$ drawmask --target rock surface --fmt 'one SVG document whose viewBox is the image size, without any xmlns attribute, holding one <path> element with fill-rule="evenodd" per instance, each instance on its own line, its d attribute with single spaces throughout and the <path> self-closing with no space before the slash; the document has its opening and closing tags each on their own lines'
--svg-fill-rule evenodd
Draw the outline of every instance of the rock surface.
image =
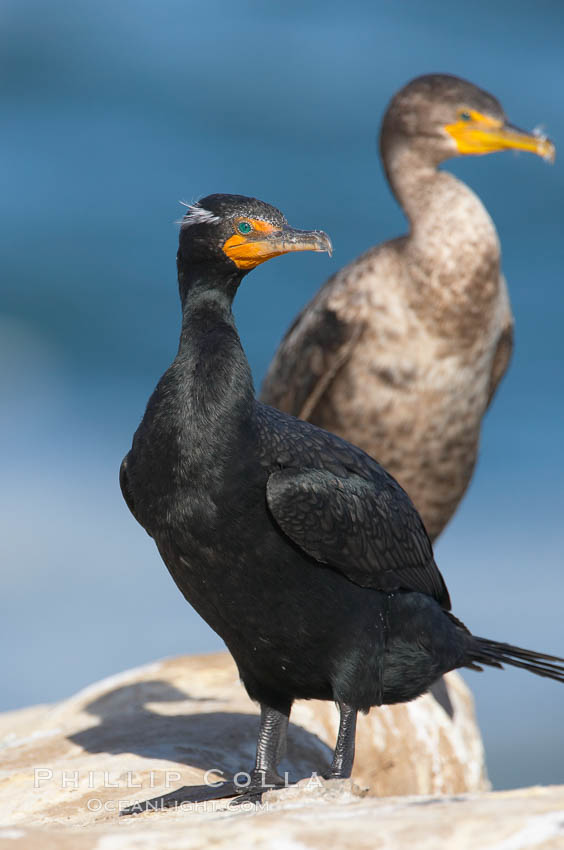
<svg viewBox="0 0 564 850">
<path fill-rule="evenodd" d="M 436 797 L 391 797 L 382 800 L 360 794 L 358 788 L 347 780 L 324 782 L 313 788 L 308 787 L 309 781 L 304 779 L 297 787 L 269 793 L 261 805 L 232 810 L 219 801 L 185 807 L 149 812 L 125 818 L 93 818 L 91 825 L 84 827 L 52 825 L 41 829 L 19 825 L 0 827 L 0 848 L 7 850 L 170 850 L 233 850 L 242 846 L 247 850 L 324 850 L 328 847 L 350 850 L 436 850 L 441 847 L 456 850 L 560 850 L 564 847 L 564 786 L 522 789 L 515 791 Z"/>
<path fill-rule="evenodd" d="M 474 717 L 471 695 L 457 673 L 446 676 L 447 711 L 429 694 L 408 705 L 380 708 L 359 719 L 354 782 L 365 790 L 361 800 L 351 783 L 328 783 L 308 778 L 298 787 L 270 793 L 259 811 L 229 810 L 220 790 L 205 782 L 207 770 L 209 782 L 232 778 L 253 764 L 258 712 L 240 685 L 234 663 L 226 653 L 164 660 L 105 680 L 54 706 L 40 706 L 0 715 L 2 766 L 0 785 L 0 823 L 6 825 L 0 836 L 10 846 L 116 848 L 165 846 L 169 847 L 205 847 L 204 828 L 214 831 L 216 818 L 222 819 L 221 840 L 251 826 L 256 846 L 266 841 L 270 817 L 282 822 L 276 812 L 292 809 L 292 818 L 283 818 L 295 847 L 309 847 L 319 828 L 328 836 L 333 827 L 348 835 L 357 815 L 376 827 L 383 815 L 402 826 L 398 807 L 407 807 L 416 821 L 421 802 L 382 801 L 368 798 L 400 794 L 450 794 L 487 788 L 481 740 Z M 333 704 L 300 702 L 293 709 L 286 760 L 282 765 L 292 781 L 324 771 L 328 766 L 339 720 Z M 118 819 L 120 809 L 148 799 L 161 810 Z M 186 827 L 197 828 L 187 844 Z M 355 846 L 388 846 L 356 842 Z M 432 804 L 443 811 L 444 802 Z"/>
</svg>

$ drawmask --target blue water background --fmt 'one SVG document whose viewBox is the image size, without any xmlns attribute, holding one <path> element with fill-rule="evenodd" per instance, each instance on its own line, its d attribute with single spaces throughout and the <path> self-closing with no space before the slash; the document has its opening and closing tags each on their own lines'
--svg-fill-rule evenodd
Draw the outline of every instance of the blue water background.
<svg viewBox="0 0 564 850">
<path fill-rule="evenodd" d="M 181 599 L 150 540 L 129 516 L 117 486 L 117 471 L 152 387 L 175 353 L 179 321 L 175 273 L 178 202 L 216 191 L 255 195 L 279 206 L 295 226 L 325 228 L 335 241 L 334 257 L 299 255 L 275 259 L 247 278 L 235 304 L 239 328 L 258 385 L 281 335 L 298 310 L 328 275 L 372 244 L 401 233 L 406 223 L 387 189 L 377 158 L 377 129 L 388 99 L 411 76 L 441 70 L 467 77 L 498 96 L 513 122 L 529 129 L 540 123 L 564 150 L 564 12 L 561 2 L 319 2 L 88 0 L 4 0 L 0 4 L 1 125 L 0 299 L 0 549 L 3 610 L 0 709 L 56 700 L 105 675 L 166 655 L 219 649 L 222 643 Z M 456 160 L 447 166 L 477 190 L 497 224 L 516 321 L 516 351 L 510 371 L 485 422 L 480 461 L 466 500 L 437 547 L 437 558 L 449 585 L 456 613 L 477 633 L 564 655 L 564 401 L 562 367 L 564 348 L 564 157 L 551 167 L 534 156 L 506 154 Z M 564 687 L 512 669 L 465 675 L 475 694 L 492 779 L 497 787 L 564 781 Z"/>
</svg>

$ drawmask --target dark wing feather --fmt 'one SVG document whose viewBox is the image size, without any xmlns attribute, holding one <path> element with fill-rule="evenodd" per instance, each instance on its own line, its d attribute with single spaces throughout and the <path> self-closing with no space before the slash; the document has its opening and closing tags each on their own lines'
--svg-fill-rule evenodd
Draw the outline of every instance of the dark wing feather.
<svg viewBox="0 0 564 850">
<path fill-rule="evenodd" d="M 308 419 L 335 376 L 349 357 L 363 328 L 361 323 L 350 323 L 345 321 L 328 305 L 331 279 L 298 316 L 284 337 L 272 361 L 262 386 L 260 400 L 303 419 Z"/>
<path fill-rule="evenodd" d="M 126 454 L 121 464 L 119 474 L 119 479 L 121 491 L 124 499 L 129 509 L 138 522 L 140 522 L 136 514 L 134 501 L 128 482 L 127 464 L 128 456 Z"/>
<path fill-rule="evenodd" d="M 513 325 L 511 321 L 503 330 L 498 340 L 491 371 L 488 401 L 489 406 L 497 390 L 498 386 L 508 367 L 512 355 L 514 338 Z"/>
<path fill-rule="evenodd" d="M 513 337 L 514 319 L 512 313 L 506 281 L 504 276 L 500 274 L 499 311 L 499 317 L 498 321 L 499 333 L 491 368 L 487 402 L 489 406 L 508 367 L 511 358 L 513 347 Z"/>
<path fill-rule="evenodd" d="M 353 472 L 341 474 L 317 468 L 287 469 L 272 472 L 267 482 L 267 502 L 272 515 L 283 532 L 308 555 L 318 561 L 338 569 L 352 581 L 360 586 L 389 591 L 402 588 L 421 592 L 433 596 L 446 608 L 450 608 L 450 599 L 443 579 L 434 561 L 431 543 L 415 508 L 401 487 L 382 470 L 380 485 Z"/>
</svg>

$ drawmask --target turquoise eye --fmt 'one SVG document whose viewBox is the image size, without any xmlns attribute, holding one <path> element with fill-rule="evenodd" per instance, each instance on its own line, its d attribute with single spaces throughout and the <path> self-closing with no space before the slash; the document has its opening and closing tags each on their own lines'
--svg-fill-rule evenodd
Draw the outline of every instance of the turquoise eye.
<svg viewBox="0 0 564 850">
<path fill-rule="evenodd" d="M 237 225 L 237 229 L 241 234 L 245 235 L 251 232 L 252 228 L 251 224 L 246 221 L 242 221 Z"/>
<path fill-rule="evenodd" d="M 467 122 L 471 120 L 471 116 L 469 112 L 465 111 L 463 111 L 464 112 L 461 112 L 459 118 L 463 121 Z"/>
</svg>

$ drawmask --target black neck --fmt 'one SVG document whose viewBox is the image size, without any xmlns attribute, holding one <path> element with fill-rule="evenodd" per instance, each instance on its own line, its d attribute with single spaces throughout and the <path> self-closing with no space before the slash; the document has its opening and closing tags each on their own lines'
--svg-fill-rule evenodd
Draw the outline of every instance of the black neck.
<svg viewBox="0 0 564 850">
<path fill-rule="evenodd" d="M 229 408 L 244 400 L 245 406 L 254 400 L 254 389 L 250 369 L 239 339 L 232 310 L 233 299 L 243 275 L 240 271 L 230 276 L 223 275 L 208 268 L 204 270 L 195 266 L 190 268 L 179 268 L 179 285 L 182 304 L 182 324 L 177 362 L 182 374 L 182 391 L 194 400 L 198 398 L 202 413 L 209 415 L 212 409 L 221 409 L 221 417 L 226 416 Z"/>
<path fill-rule="evenodd" d="M 185 337 L 205 335 L 217 327 L 224 326 L 231 328 L 236 332 L 232 308 L 233 298 L 227 293 L 220 289 L 208 289 L 197 287 L 184 294 L 182 301 L 182 321 L 181 344 Z"/>
<path fill-rule="evenodd" d="M 177 264 L 179 291 L 183 312 L 188 304 L 204 296 L 208 299 L 214 299 L 219 303 L 223 299 L 230 308 L 238 288 L 245 273 L 237 268 L 230 260 L 220 261 L 215 266 L 199 263 L 190 257 L 186 257 L 179 251 L 177 257 Z"/>
<path fill-rule="evenodd" d="M 232 310 L 232 303 L 243 275 L 231 262 L 227 268 L 220 264 L 217 268 L 206 263 L 205 266 L 182 256 L 179 251 L 177 259 L 179 291 L 183 316 L 180 349 L 194 337 L 198 338 L 210 332 L 215 327 L 227 326 L 236 332 Z"/>
</svg>

